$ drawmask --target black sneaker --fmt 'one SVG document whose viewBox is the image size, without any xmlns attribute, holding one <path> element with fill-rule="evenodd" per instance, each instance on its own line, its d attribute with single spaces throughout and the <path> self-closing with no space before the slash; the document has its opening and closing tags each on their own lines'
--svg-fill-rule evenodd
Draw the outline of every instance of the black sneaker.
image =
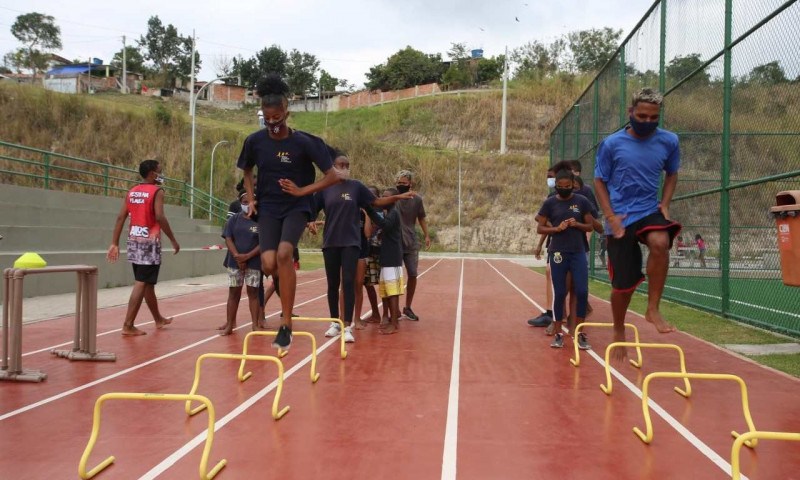
<svg viewBox="0 0 800 480">
<path fill-rule="evenodd" d="M 281 325 L 276 336 L 274 341 L 271 345 L 275 348 L 279 348 L 284 350 L 288 350 L 291 344 L 292 338 L 292 332 L 290 328 L 285 325 Z"/>
<path fill-rule="evenodd" d="M 403 311 L 403 315 L 404 315 L 409 319 L 407 320 L 415 321 L 419 321 L 419 317 L 414 313 L 410 307 L 404 307 Z"/>
<path fill-rule="evenodd" d="M 528 320 L 527 322 L 529 326 L 538 327 L 548 327 L 553 320 L 552 317 L 544 313 L 539 316 Z"/>
<path fill-rule="evenodd" d="M 579 349 L 583 350 L 587 350 L 591 349 L 591 346 L 588 341 L 588 338 L 585 333 L 580 333 L 579 332 L 577 342 L 578 340 L 578 345 Z"/>
<path fill-rule="evenodd" d="M 553 348 L 562 348 L 563 346 L 563 333 L 556 333 L 552 342 L 550 345 Z"/>
</svg>

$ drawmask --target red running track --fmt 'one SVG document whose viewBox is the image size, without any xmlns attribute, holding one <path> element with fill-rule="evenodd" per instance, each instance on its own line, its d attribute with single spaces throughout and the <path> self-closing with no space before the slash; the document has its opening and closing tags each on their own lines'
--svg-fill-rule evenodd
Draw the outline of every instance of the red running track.
<svg viewBox="0 0 800 480">
<path fill-rule="evenodd" d="M 312 385 L 308 378 L 308 339 L 297 337 L 284 363 L 288 371 L 281 402 L 292 410 L 277 423 L 269 416 L 273 398 L 274 364 L 247 363 L 254 376 L 242 384 L 236 380 L 237 361 L 206 360 L 198 393 L 209 396 L 217 411 L 217 428 L 208 466 L 226 457 L 228 464 L 216 478 L 346 479 L 550 479 L 729 479 L 730 430 L 746 431 L 737 384 L 695 381 L 689 401 L 671 392 L 675 381 L 661 380 L 651 384 L 651 398 L 665 411 L 662 417 L 652 410 L 654 442 L 645 446 L 630 429 L 644 426 L 640 399 L 635 393 L 648 372 L 678 370 L 675 351 L 645 350 L 642 372 L 629 366 L 618 367 L 631 389 L 615 378 L 613 396 L 603 395 L 604 370 L 597 354 L 583 352 L 580 369 L 569 364 L 573 346 L 568 338 L 562 351 L 551 349 L 542 329 L 530 328 L 525 322 L 544 301 L 544 277 L 509 261 L 423 260 L 414 307 L 422 321 L 402 323 L 398 335 L 380 336 L 373 326 L 359 333 L 344 362 L 338 356 L 338 344 L 322 337 L 326 325 L 302 324 L 318 338 L 320 380 Z M 178 316 L 172 325 L 139 338 L 118 335 L 124 306 L 98 311 L 98 349 L 117 353 L 116 363 L 71 362 L 51 356 L 48 349 L 72 339 L 73 318 L 61 318 L 24 326 L 23 364 L 46 372 L 49 378 L 41 384 L 0 383 L 0 479 L 77 478 L 78 463 L 89 438 L 93 405 L 99 395 L 110 392 L 189 393 L 196 359 L 202 352 L 239 353 L 248 324 L 243 302 L 239 315 L 241 328 L 231 337 L 216 337 L 214 328 L 224 321 L 225 288 L 161 300 L 163 313 Z M 104 406 L 99 439 L 88 467 L 113 454 L 117 462 L 94 478 L 132 478 L 197 479 L 207 418 L 204 413 L 189 418 L 180 403 L 113 401 Z M 753 421 L 759 430 L 800 431 L 800 381 L 757 365 L 683 333 L 661 335 L 634 313 L 628 319 L 639 327 L 643 342 L 677 343 L 684 349 L 689 372 L 738 374 L 748 383 Z M 793 442 L 762 441 L 756 449 L 742 451 L 742 472 L 750 479 L 800 479 L 800 448 Z M 322 271 L 299 275 L 296 310 L 305 316 L 328 316 Z M 587 330 L 595 352 L 603 353 L 612 333 L 606 330 Z M 610 310 L 606 302 L 593 297 L 593 321 L 610 322 Z M 250 353 L 274 354 L 267 339 L 256 338 Z"/>
</svg>

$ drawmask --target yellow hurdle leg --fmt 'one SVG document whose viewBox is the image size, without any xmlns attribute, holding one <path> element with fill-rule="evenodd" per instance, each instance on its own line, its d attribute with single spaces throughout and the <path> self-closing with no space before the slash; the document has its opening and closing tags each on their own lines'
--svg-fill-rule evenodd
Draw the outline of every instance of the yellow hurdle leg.
<svg viewBox="0 0 800 480">
<path fill-rule="evenodd" d="M 87 472 L 86 465 L 99 435 L 101 406 L 108 400 L 140 400 L 201 402 L 208 413 L 208 419 L 207 436 L 199 467 L 200 480 L 211 480 L 228 462 L 224 459 L 217 463 L 211 471 L 207 471 L 208 461 L 214 436 L 215 412 L 213 405 L 207 397 L 201 395 L 141 393 L 107 393 L 99 397 L 96 402 L 93 413 L 93 423 L 90 439 L 79 462 L 79 477 L 84 480 L 90 479 L 96 475 L 115 461 L 115 456 L 108 457 L 95 467 Z"/>
<path fill-rule="evenodd" d="M 584 327 L 598 327 L 613 328 L 613 323 L 599 323 L 585 322 L 576 326 L 574 334 L 574 338 L 577 339 L 578 335 L 583 328 Z M 571 364 L 576 367 L 580 367 L 580 358 L 578 345 L 576 341 L 573 342 L 574 350 L 574 358 L 569 360 Z M 637 346 L 636 350 L 637 354 L 637 360 L 630 359 L 629 362 L 636 368 L 640 368 L 642 365 L 642 361 L 641 350 Z M 628 323 L 623 324 L 627 330 L 628 327 L 634 331 L 634 340 L 637 344 L 640 342 L 638 329 L 635 325 Z"/>
<path fill-rule="evenodd" d="M 742 444 L 747 444 L 749 441 L 752 445 L 759 439 L 793 441 L 800 441 L 800 433 L 780 432 L 758 431 L 750 431 L 738 436 L 733 443 L 731 458 L 732 480 L 740 480 L 741 476 L 740 469 L 740 452 Z"/>
<path fill-rule="evenodd" d="M 320 376 L 320 374 L 316 371 L 317 353 L 317 346 L 315 337 L 312 333 L 300 331 L 294 331 L 293 335 L 298 336 L 309 337 L 311 340 L 311 345 L 312 349 L 311 354 L 311 363 L 310 378 L 312 383 L 316 383 Z M 249 340 L 252 336 L 276 336 L 278 332 L 262 331 L 251 331 L 245 337 L 243 343 L 243 350 L 242 355 L 247 356 L 248 352 Z M 243 382 L 252 376 L 252 372 L 244 373 L 246 359 L 242 359 L 240 365 L 238 373 L 238 379 Z M 282 358 L 288 351 L 283 351 L 283 355 L 278 354 Z"/>
<path fill-rule="evenodd" d="M 652 380 L 656 378 L 673 378 L 736 381 L 740 386 L 742 403 L 744 416 L 749 432 L 754 432 L 755 428 L 749 410 L 749 403 L 746 385 L 740 377 L 730 374 L 722 374 L 674 372 L 655 372 L 647 375 L 643 383 L 642 392 L 642 406 L 646 429 L 646 433 L 644 433 L 637 427 L 632 428 L 634 432 L 645 444 L 651 444 L 653 437 L 653 429 L 649 411 L 649 385 Z M 756 446 L 757 438 L 753 438 L 752 440 L 746 439 L 742 441 L 748 446 L 752 448 Z M 734 431 L 730 433 L 736 438 L 740 437 L 738 433 Z"/>
<path fill-rule="evenodd" d="M 339 324 L 340 328 L 340 356 L 343 361 L 347 356 L 347 352 L 345 346 L 344 334 L 344 330 L 345 326 L 342 320 L 337 318 L 309 317 L 292 317 L 292 322 L 300 321 L 317 322 L 321 322 L 326 323 L 335 322 Z"/>
<path fill-rule="evenodd" d="M 685 356 L 681 347 L 673 344 L 640 343 L 630 342 L 614 342 L 607 346 L 605 354 L 605 365 L 606 385 L 600 384 L 601 390 L 608 395 L 611 395 L 613 387 L 611 377 L 610 353 L 615 348 L 635 347 L 638 349 L 643 348 L 670 349 L 677 350 L 679 355 L 680 372 L 686 374 Z M 684 377 L 685 390 L 675 386 L 674 391 L 688 399 L 691 395 L 691 385 L 687 377 Z M 641 352 L 640 355 L 640 364 L 641 362 Z"/>
<path fill-rule="evenodd" d="M 189 394 L 192 395 L 196 393 L 199 385 L 201 367 L 202 361 L 208 358 L 239 360 L 253 360 L 268 361 L 276 364 L 278 368 L 277 388 L 272 407 L 272 415 L 275 420 L 280 420 L 290 409 L 289 405 L 279 411 L 278 407 L 284 381 L 284 368 L 281 360 L 273 356 L 212 353 L 207 353 L 199 356 L 196 362 L 195 374 L 193 384 Z M 186 413 L 192 416 L 198 413 L 204 409 L 207 405 L 200 405 L 192 410 L 191 405 L 191 401 L 187 400 L 185 406 Z"/>
</svg>

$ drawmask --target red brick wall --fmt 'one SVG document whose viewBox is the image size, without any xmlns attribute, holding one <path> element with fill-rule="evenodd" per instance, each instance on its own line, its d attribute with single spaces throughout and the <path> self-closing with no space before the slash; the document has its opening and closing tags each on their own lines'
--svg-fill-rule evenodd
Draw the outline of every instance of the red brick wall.
<svg viewBox="0 0 800 480">
<path fill-rule="evenodd" d="M 405 99 L 423 95 L 428 95 L 441 92 L 439 85 L 435 83 L 399 90 L 382 92 L 378 91 L 362 91 L 340 97 L 339 106 L 340 110 L 360 107 L 378 104 L 380 103 Z"/>
</svg>

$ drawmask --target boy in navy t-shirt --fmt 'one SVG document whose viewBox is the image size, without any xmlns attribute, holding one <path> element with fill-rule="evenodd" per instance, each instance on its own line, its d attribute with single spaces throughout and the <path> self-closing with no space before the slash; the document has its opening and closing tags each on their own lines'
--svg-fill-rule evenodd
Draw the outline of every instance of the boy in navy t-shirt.
<svg viewBox="0 0 800 480">
<path fill-rule="evenodd" d="M 241 205 L 241 211 L 230 218 L 226 223 L 222 236 L 225 240 L 228 250 L 224 263 L 229 272 L 229 292 L 227 304 L 227 322 L 218 329 L 223 336 L 231 334 L 236 325 L 236 318 L 243 285 L 247 285 L 248 304 L 251 315 L 252 329 L 257 331 L 260 317 L 259 287 L 261 278 L 259 238 L 258 224 L 247 216 L 250 204 L 243 192 L 240 197 Z"/>
<path fill-rule="evenodd" d="M 586 198 L 573 192 L 573 174 L 567 170 L 561 170 L 556 175 L 555 187 L 557 195 L 549 197 L 543 204 L 537 215 L 537 233 L 550 235 L 550 244 L 548 248 L 548 258 L 550 266 L 554 295 L 552 308 L 554 316 L 556 334 L 550 347 L 559 348 L 563 347 L 563 335 L 561 331 L 561 321 L 564 317 L 563 310 L 568 291 L 567 274 L 571 272 L 574 294 L 577 298 L 576 323 L 581 324 L 585 318 L 588 296 L 588 265 L 585 253 L 586 249 L 585 233 L 593 230 L 592 206 Z M 581 333 L 577 339 L 580 349 L 590 349 L 585 333 Z"/>
</svg>

